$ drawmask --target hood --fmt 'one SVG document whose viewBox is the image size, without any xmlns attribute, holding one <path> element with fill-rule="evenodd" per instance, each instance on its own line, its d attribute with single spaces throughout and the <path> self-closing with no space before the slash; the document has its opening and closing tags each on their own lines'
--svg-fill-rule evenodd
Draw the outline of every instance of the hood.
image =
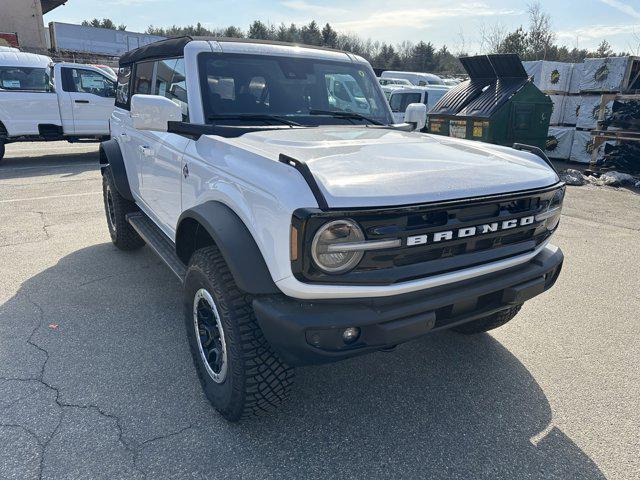
<svg viewBox="0 0 640 480">
<path fill-rule="evenodd" d="M 281 153 L 307 164 L 324 195 L 330 208 L 370 207 L 414 204 L 507 193 L 550 186 L 559 181 L 555 172 L 540 158 L 532 154 L 494 145 L 439 136 L 381 128 L 333 126 L 295 129 L 281 129 L 248 133 L 237 138 L 223 140 L 235 146 L 249 150 L 277 161 Z"/>
</svg>

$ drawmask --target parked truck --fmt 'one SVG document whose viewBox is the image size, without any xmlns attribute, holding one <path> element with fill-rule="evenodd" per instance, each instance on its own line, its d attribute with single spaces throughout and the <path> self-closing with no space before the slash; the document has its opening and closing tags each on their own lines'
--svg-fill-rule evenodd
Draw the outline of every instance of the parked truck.
<svg viewBox="0 0 640 480">
<path fill-rule="evenodd" d="M 82 140 L 101 140 L 109 136 L 109 119 L 113 111 L 115 98 L 115 79 L 106 72 L 95 66 L 70 63 L 55 63 L 47 56 L 21 52 L 16 49 L 4 48 L 0 53 L 0 161 L 4 155 L 5 144 L 23 141 L 35 141 L 66 140 L 72 142 Z"/>
</svg>

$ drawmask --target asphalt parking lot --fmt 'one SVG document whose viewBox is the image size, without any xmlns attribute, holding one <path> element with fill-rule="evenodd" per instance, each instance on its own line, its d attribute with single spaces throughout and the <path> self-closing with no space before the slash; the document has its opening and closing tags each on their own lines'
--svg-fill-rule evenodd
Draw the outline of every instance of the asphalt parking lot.
<svg viewBox="0 0 640 480">
<path fill-rule="evenodd" d="M 235 478 L 304 478 L 623 479 L 640 478 L 640 196 L 627 191 L 588 186 L 569 188 L 561 227 L 554 241 L 566 252 L 565 268 L 554 290 L 528 303 L 514 321 L 490 334 L 468 337 L 441 332 L 401 346 L 392 353 L 380 353 L 332 365 L 299 369 L 291 401 L 276 415 L 236 425 L 228 424 L 210 407 L 200 389 L 186 342 L 177 280 L 148 248 L 123 254 L 110 244 L 103 211 L 96 145 L 10 144 L 0 168 L 0 479 Z"/>
</svg>

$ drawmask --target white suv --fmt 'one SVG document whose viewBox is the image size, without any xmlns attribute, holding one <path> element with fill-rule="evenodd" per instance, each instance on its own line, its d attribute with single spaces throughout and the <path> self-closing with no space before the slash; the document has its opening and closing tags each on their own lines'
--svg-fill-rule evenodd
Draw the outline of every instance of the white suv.
<svg viewBox="0 0 640 480">
<path fill-rule="evenodd" d="M 415 132 L 424 125 L 425 105 L 410 105 L 406 120 L 414 123 L 396 125 L 369 63 L 357 56 L 339 51 L 266 42 L 183 37 L 154 43 L 121 57 L 116 106 L 111 122 L 112 139 L 100 145 L 107 224 L 113 241 L 120 249 L 137 249 L 146 243 L 157 252 L 183 283 L 186 326 L 194 361 L 207 396 L 224 417 L 233 421 L 269 410 L 285 399 L 292 382 L 294 365 L 329 362 L 392 347 L 436 330 L 451 328 L 464 333 L 477 333 L 502 325 L 516 314 L 523 302 L 553 286 L 564 256 L 548 242 L 559 221 L 564 188 L 553 168 L 541 157 L 525 151 Z M 330 78 L 356 82 L 363 106 L 358 113 L 340 109 L 331 101 Z"/>
</svg>

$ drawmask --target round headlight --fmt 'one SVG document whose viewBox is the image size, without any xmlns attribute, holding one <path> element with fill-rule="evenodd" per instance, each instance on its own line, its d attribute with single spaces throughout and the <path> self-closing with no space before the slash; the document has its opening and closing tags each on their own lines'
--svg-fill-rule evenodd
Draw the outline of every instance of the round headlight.
<svg viewBox="0 0 640 480">
<path fill-rule="evenodd" d="M 339 220 L 332 221 L 322 226 L 316 233 L 313 239 L 311 249 L 312 257 L 316 265 L 322 270 L 327 273 L 343 273 L 355 267 L 360 261 L 365 253 L 361 250 L 353 249 L 348 245 L 363 242 L 365 238 L 363 233 L 359 226 L 354 222 L 350 220 Z"/>
</svg>

